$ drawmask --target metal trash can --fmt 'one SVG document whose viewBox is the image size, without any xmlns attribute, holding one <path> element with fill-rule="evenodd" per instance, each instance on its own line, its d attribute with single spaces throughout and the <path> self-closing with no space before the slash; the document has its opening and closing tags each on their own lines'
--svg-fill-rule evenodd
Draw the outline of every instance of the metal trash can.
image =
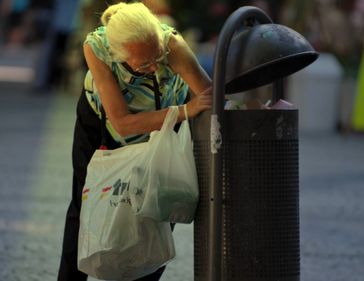
<svg viewBox="0 0 364 281">
<path fill-rule="evenodd" d="M 226 127 L 222 149 L 223 167 L 222 172 L 223 178 L 222 191 L 222 273 L 226 280 L 232 281 L 255 280 L 276 280 L 295 281 L 299 280 L 300 271 L 299 232 L 298 133 L 298 110 L 234 110 L 224 112 L 225 117 L 222 126 Z M 211 155 L 210 148 L 210 132 L 209 123 L 210 113 L 206 112 L 194 121 L 193 128 L 194 147 L 200 192 L 200 200 L 194 225 L 194 247 L 195 281 L 207 281 L 208 258 L 212 253 L 208 241 L 208 218 L 210 214 L 209 204 L 210 172 Z"/>
<path fill-rule="evenodd" d="M 248 90 L 273 83 L 272 104 L 282 97 L 283 87 L 283 78 L 303 68 L 317 59 L 318 55 L 303 36 L 284 26 L 273 24 L 270 18 L 261 10 L 255 7 L 244 6 L 238 9 L 227 20 L 219 36 L 214 57 L 213 88 L 213 104 L 211 112 L 206 112 L 194 120 L 193 129 L 194 148 L 200 191 L 200 200 L 194 224 L 194 281 L 298 281 L 300 277 L 298 153 L 298 110 L 224 110 L 224 95 Z"/>
</svg>

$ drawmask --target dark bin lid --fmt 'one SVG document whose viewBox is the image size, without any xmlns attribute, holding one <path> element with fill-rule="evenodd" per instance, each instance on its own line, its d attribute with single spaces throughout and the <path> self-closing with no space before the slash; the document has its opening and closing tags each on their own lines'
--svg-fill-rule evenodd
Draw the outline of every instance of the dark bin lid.
<svg viewBox="0 0 364 281">
<path fill-rule="evenodd" d="M 233 37 L 231 42 L 226 63 L 226 94 L 231 94 L 248 90 L 272 83 L 276 80 L 285 77 L 298 71 L 310 64 L 317 59 L 318 54 L 309 43 L 302 35 L 288 27 L 277 24 L 262 24 L 247 28 Z"/>
</svg>

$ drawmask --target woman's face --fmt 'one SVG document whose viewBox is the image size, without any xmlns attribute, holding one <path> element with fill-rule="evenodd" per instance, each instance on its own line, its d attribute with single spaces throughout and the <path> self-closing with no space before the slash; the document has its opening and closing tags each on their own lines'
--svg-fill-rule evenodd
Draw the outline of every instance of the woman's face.
<svg viewBox="0 0 364 281">
<path fill-rule="evenodd" d="M 159 64 L 165 59 L 169 52 L 163 47 L 162 43 L 155 39 L 145 42 L 135 42 L 124 44 L 124 47 L 130 56 L 126 61 L 131 68 L 136 72 L 149 74 L 155 72 L 159 68 Z"/>
</svg>

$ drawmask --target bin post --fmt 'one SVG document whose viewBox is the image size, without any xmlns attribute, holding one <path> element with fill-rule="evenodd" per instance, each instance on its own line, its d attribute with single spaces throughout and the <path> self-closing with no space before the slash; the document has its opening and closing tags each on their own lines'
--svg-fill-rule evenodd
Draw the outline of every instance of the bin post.
<svg viewBox="0 0 364 281">
<path fill-rule="evenodd" d="M 223 280 L 222 271 L 222 260 L 221 255 L 222 243 L 221 228 L 222 208 L 222 194 L 221 190 L 222 182 L 222 157 L 221 146 L 222 142 L 221 135 L 224 129 L 221 125 L 223 119 L 224 101 L 225 89 L 226 61 L 231 40 L 236 30 L 243 25 L 245 20 L 249 18 L 254 18 L 261 23 L 271 23 L 272 21 L 264 12 L 254 7 L 244 7 L 235 11 L 228 19 L 222 29 L 220 35 L 215 52 L 213 74 L 213 105 L 211 117 L 211 159 L 211 178 L 210 182 L 211 186 L 209 199 L 210 205 L 209 227 L 208 231 L 209 235 L 209 243 L 211 247 L 211 251 L 208 262 L 208 280 L 213 281 L 218 281 Z"/>
<path fill-rule="evenodd" d="M 298 171 L 297 110 L 287 112 L 281 111 L 246 111 L 224 112 L 224 99 L 226 88 L 229 84 L 234 90 L 237 86 L 243 90 L 277 82 L 273 99 L 278 99 L 280 95 L 280 82 L 283 77 L 296 71 L 315 60 L 317 56 L 310 46 L 298 55 L 290 53 L 279 52 L 286 47 L 278 48 L 278 56 L 263 64 L 261 68 L 249 65 L 252 69 L 240 75 L 241 85 L 232 79 L 226 83 L 227 60 L 230 44 L 237 30 L 249 21 L 260 25 L 272 23 L 271 19 L 261 9 L 246 6 L 238 9 L 229 17 L 223 27 L 218 40 L 214 58 L 213 87 L 213 103 L 212 112 L 205 112 L 196 120 L 193 129 L 196 161 L 200 188 L 200 201 L 195 220 L 195 281 L 213 281 L 274 280 L 297 281 L 297 272 L 299 272 L 298 207 Z M 264 167 L 265 174 L 252 174 L 252 176 L 263 176 L 274 181 L 283 174 L 287 164 L 293 166 L 293 173 L 289 172 L 288 179 L 278 180 L 278 196 L 274 196 L 274 186 L 261 184 L 246 184 L 239 182 L 239 172 L 247 172 L 250 164 L 259 170 L 259 164 L 267 164 L 263 151 L 267 151 L 268 163 L 268 170 Z M 279 34 L 285 42 L 291 42 L 291 33 L 284 28 L 273 25 L 270 30 L 260 32 L 259 36 L 265 41 L 271 40 L 272 34 Z M 271 224 L 275 222 L 292 224 L 293 230 L 285 231 L 286 225 L 279 225 L 276 232 Z M 285 189 L 287 184 L 292 187 L 288 192 L 288 201 L 283 198 L 284 208 L 278 206 L 281 197 L 285 197 Z M 276 150 L 285 150 L 286 144 L 284 140 L 288 140 L 288 153 L 283 152 L 283 160 Z M 233 157 L 248 157 L 250 147 L 254 157 L 245 161 Z M 285 263 L 293 268 L 284 271 L 291 276 L 282 276 L 282 267 L 286 267 Z M 265 248 L 247 243 L 261 243 L 267 247 L 268 255 L 263 254 Z M 281 171 L 276 171 L 275 160 L 282 162 Z M 239 213 L 234 213 L 234 207 L 242 212 L 242 221 L 238 220 Z M 283 246 L 288 254 L 284 253 L 279 257 L 280 251 L 279 246 Z M 295 33 L 292 42 L 303 39 Z M 239 208 L 241 202 L 253 210 Z M 253 240 L 254 232 L 258 230 L 259 239 Z M 292 211 L 288 218 L 283 213 L 287 210 Z M 243 237 L 250 241 L 242 241 L 239 237 L 239 231 Z M 288 246 L 283 244 L 286 237 L 289 242 Z M 247 200 L 246 196 L 251 196 L 251 201 Z M 267 246 L 267 242 L 277 244 Z M 286 259 L 290 258 L 294 260 L 290 263 Z M 269 239 L 275 234 L 278 238 Z M 293 161 L 286 161 L 286 156 Z M 261 203 L 259 196 L 264 197 Z M 269 233 L 261 233 L 262 229 Z M 258 219 L 264 219 L 263 224 Z M 277 214 L 278 220 L 273 219 Z M 274 212 L 277 206 L 279 211 Z M 275 269 L 275 265 L 280 265 Z"/>
</svg>

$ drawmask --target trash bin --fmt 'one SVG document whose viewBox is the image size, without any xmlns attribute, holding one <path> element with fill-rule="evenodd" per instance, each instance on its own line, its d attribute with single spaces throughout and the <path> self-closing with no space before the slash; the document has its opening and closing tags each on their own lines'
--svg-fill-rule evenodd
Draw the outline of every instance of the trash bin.
<svg viewBox="0 0 364 281">
<path fill-rule="evenodd" d="M 301 35 L 290 29 L 279 25 L 271 24 L 271 19 L 259 8 L 246 6 L 238 9 L 226 20 L 217 43 L 214 59 L 213 88 L 213 107 L 211 112 L 205 112 L 194 120 L 192 128 L 196 163 L 200 192 L 200 199 L 196 214 L 194 226 L 194 281 L 298 281 L 300 277 L 299 218 L 298 128 L 298 110 L 271 109 L 267 110 L 224 110 L 224 95 L 248 90 L 273 83 L 272 100 L 274 104 L 279 98 L 283 78 L 301 69 L 314 61 L 318 55 Z"/>
<path fill-rule="evenodd" d="M 223 182 L 221 187 L 222 197 L 222 271 L 228 281 L 259 280 L 299 280 L 300 261 L 299 242 L 299 228 L 298 137 L 298 110 L 232 110 L 224 112 L 224 125 L 226 134 L 222 136 L 224 140 L 222 147 L 223 168 L 222 172 Z M 210 127 L 205 125 L 209 123 L 210 113 L 206 112 L 194 121 L 193 129 L 194 145 L 200 192 L 200 200 L 194 225 L 194 247 L 195 281 L 207 281 L 208 272 L 208 258 L 211 254 L 207 230 L 211 227 L 208 220 L 210 213 L 209 203 L 210 173 L 211 154 L 210 149 Z"/>
</svg>

